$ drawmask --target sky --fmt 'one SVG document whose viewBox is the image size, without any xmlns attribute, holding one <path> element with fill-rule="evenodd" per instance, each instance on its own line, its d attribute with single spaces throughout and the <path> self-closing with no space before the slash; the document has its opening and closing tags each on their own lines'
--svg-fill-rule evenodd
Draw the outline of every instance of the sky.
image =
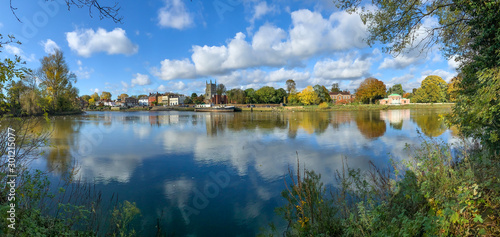
<svg viewBox="0 0 500 237">
<path fill-rule="evenodd" d="M 331 88 L 332 83 L 339 83 L 339 87 L 353 92 L 365 78 L 374 77 L 384 82 L 388 87 L 400 83 L 406 91 L 419 87 L 422 80 L 429 75 L 438 75 L 448 82 L 456 75 L 457 62 L 443 56 L 436 46 L 423 55 L 418 47 L 396 56 L 383 53 L 381 44 L 368 46 L 364 40 L 368 33 L 358 15 L 341 11 L 335 7 L 331 0 L 304 1 L 218 0 L 203 1 L 173 0 L 119 1 L 122 23 L 116 23 L 109 19 L 100 19 L 96 12 L 89 13 L 89 9 L 72 7 L 69 12 L 64 0 L 45 1 L 39 0 L 35 4 L 12 0 L 19 22 L 5 2 L 0 11 L 0 35 L 14 35 L 22 44 L 6 44 L 1 50 L 0 59 L 18 55 L 26 62 L 26 66 L 35 69 L 40 67 L 40 59 L 59 49 L 63 52 L 70 70 L 77 75 L 77 86 L 80 95 L 106 91 L 112 93 L 112 99 L 123 93 L 130 95 L 146 94 L 152 92 L 174 92 L 187 95 L 204 93 L 206 81 L 216 81 L 225 85 L 227 89 L 239 88 L 243 89 L 270 86 L 284 89 L 286 80 L 293 78 L 299 91 L 309 85 L 319 84 Z M 437 24 L 437 20 L 431 18 L 422 23 L 422 31 Z"/>
</svg>

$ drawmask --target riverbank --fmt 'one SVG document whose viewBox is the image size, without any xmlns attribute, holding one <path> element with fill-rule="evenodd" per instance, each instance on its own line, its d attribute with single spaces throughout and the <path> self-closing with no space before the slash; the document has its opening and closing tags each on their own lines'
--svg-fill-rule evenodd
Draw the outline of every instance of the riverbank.
<svg viewBox="0 0 500 237">
<path fill-rule="evenodd" d="M 373 105 L 366 104 L 334 105 L 327 108 L 321 108 L 317 105 L 299 106 L 272 107 L 257 107 L 251 108 L 243 107 L 241 111 L 264 112 L 285 112 L 289 111 L 300 112 L 311 112 L 334 111 L 346 111 L 369 110 L 388 110 L 411 109 L 451 109 L 454 105 L 454 103 L 418 103 L 420 104 L 397 105 L 385 105 L 371 104 Z"/>
</svg>

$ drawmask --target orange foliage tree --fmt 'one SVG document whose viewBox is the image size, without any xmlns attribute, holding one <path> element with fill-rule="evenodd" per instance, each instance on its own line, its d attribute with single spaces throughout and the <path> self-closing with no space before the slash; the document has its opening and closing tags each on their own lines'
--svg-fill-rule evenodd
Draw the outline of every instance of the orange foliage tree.
<svg viewBox="0 0 500 237">
<path fill-rule="evenodd" d="M 371 103 L 375 102 L 375 100 L 383 98 L 386 94 L 386 85 L 381 81 L 375 78 L 370 77 L 366 79 L 362 82 L 357 90 L 356 94 L 356 98 L 363 103 Z"/>
</svg>

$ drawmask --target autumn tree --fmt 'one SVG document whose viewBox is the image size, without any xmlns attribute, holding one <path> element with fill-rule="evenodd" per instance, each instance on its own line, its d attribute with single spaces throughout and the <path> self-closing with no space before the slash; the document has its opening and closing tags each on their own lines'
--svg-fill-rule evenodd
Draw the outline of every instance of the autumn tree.
<svg viewBox="0 0 500 237">
<path fill-rule="evenodd" d="M 422 81 L 421 86 L 415 93 L 413 98 L 415 102 L 422 103 L 431 103 L 446 102 L 447 87 L 449 86 L 447 84 L 441 77 L 432 75 L 428 76 Z"/>
<path fill-rule="evenodd" d="M 76 83 L 76 75 L 70 71 L 63 54 L 61 50 L 56 50 L 55 53 L 44 57 L 41 61 L 41 67 L 39 70 L 38 77 L 40 81 L 40 85 L 49 97 L 52 111 L 62 111 L 63 107 L 75 100 L 77 94 L 71 83 Z"/>
<path fill-rule="evenodd" d="M 122 100 L 120 101 L 124 101 L 126 97 L 127 98 L 130 96 L 128 94 L 124 93 L 121 94 L 117 97 Z M 101 99 L 103 99 L 102 96 Z"/>
<path fill-rule="evenodd" d="M 103 100 L 111 99 L 112 96 L 110 92 L 103 91 L 101 94 L 100 98 Z"/>
<path fill-rule="evenodd" d="M 95 102 L 100 100 L 100 97 L 97 92 L 94 92 L 91 96 L 92 100 L 93 98 Z"/>
<path fill-rule="evenodd" d="M 295 93 L 296 91 L 296 84 L 294 80 L 290 79 L 286 81 L 286 89 L 287 87 L 286 92 L 287 90 L 289 96 L 291 93 Z"/>
<path fill-rule="evenodd" d="M 462 80 L 460 75 L 451 79 L 450 83 L 448 85 L 447 95 L 450 102 L 455 102 L 457 98 L 459 90 L 459 86 Z"/>
<path fill-rule="evenodd" d="M 307 105 L 318 104 L 320 103 L 320 99 L 312 86 L 308 86 L 298 94 L 299 99 L 302 104 Z"/>
<path fill-rule="evenodd" d="M 375 100 L 382 99 L 386 94 L 386 88 L 385 84 L 381 81 L 375 78 L 370 77 L 370 78 L 365 79 L 360 85 L 356 92 L 356 99 L 366 104 L 375 102 Z"/>
</svg>

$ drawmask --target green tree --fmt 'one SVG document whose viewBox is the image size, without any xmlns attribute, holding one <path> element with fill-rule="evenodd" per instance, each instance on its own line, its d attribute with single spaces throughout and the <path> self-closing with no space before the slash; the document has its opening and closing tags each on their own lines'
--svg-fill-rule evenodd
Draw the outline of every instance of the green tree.
<svg viewBox="0 0 500 237">
<path fill-rule="evenodd" d="M 40 85 L 48 95 L 50 99 L 51 109 L 53 111 L 61 111 L 68 108 L 64 108 L 61 106 L 72 102 L 77 97 L 73 97 L 75 88 L 73 88 L 72 83 L 76 83 L 76 75 L 70 71 L 63 54 L 61 50 L 56 50 L 55 53 L 44 57 L 41 61 L 41 67 L 39 70 L 39 80 L 41 81 Z"/>
<path fill-rule="evenodd" d="M 88 102 L 91 97 L 88 95 L 84 95 L 80 97 L 81 99 L 87 102 Z"/>
<path fill-rule="evenodd" d="M 258 98 L 260 103 L 273 103 L 276 98 L 276 92 L 274 88 L 269 86 L 264 86 L 256 91 L 255 93 Z"/>
<path fill-rule="evenodd" d="M 246 96 L 244 91 L 238 88 L 237 88 L 227 91 L 226 93 L 230 102 L 233 103 L 241 104 L 245 103 Z"/>
<path fill-rule="evenodd" d="M 194 93 L 191 94 L 191 98 L 197 98 L 198 97 L 197 93 L 192 92 Z"/>
<path fill-rule="evenodd" d="M 395 84 L 395 85 L 389 88 L 387 92 L 388 95 L 393 94 L 398 94 L 402 96 L 406 93 L 405 92 L 403 89 L 401 84 Z"/>
<path fill-rule="evenodd" d="M 308 86 L 298 94 L 299 99 L 302 104 L 307 105 L 319 104 L 320 103 L 320 99 L 317 94 L 314 90 L 312 86 Z"/>
<path fill-rule="evenodd" d="M 383 98 L 386 94 L 386 88 L 385 84 L 381 81 L 377 79 L 371 77 L 366 79 L 360 84 L 360 85 L 356 92 L 356 99 L 360 100 L 361 102 L 366 104 L 369 103 L 373 103 L 376 101 L 375 100 Z"/>
<path fill-rule="evenodd" d="M 110 92 L 103 91 L 101 94 L 100 98 L 103 100 L 111 99 L 112 96 Z"/>
<path fill-rule="evenodd" d="M 296 84 L 294 80 L 290 79 L 286 81 L 286 89 L 287 87 L 286 92 L 287 90 L 289 96 L 291 93 L 295 93 L 296 89 Z"/>
<path fill-rule="evenodd" d="M 226 88 L 224 84 L 218 84 L 216 88 L 216 92 L 218 96 L 219 95 L 221 96 L 225 94 L 226 92 Z"/>
<path fill-rule="evenodd" d="M 320 98 L 320 102 L 331 102 L 331 98 L 329 94 L 329 92 L 326 88 L 326 87 L 319 85 L 315 85 L 313 88 L 315 92 L 318 96 Z"/>
<path fill-rule="evenodd" d="M 245 99 L 247 104 L 258 103 L 259 101 L 258 97 L 254 89 L 253 88 L 249 88 L 244 91 L 245 93 L 246 99 Z"/>
<path fill-rule="evenodd" d="M 187 96 L 184 101 L 184 104 L 192 104 L 193 102 L 194 101 L 190 98 L 192 97 Z"/>
<path fill-rule="evenodd" d="M 457 98 L 459 90 L 459 86 L 461 82 L 462 79 L 460 75 L 459 76 L 452 78 L 449 84 L 448 85 L 448 92 L 447 90 L 448 100 L 451 102 L 455 102 Z"/>
<path fill-rule="evenodd" d="M 281 103 L 285 103 L 284 101 L 287 96 L 287 92 L 282 88 L 278 88 L 280 89 L 275 90 L 275 98 L 274 103 L 278 104 Z"/>
</svg>

